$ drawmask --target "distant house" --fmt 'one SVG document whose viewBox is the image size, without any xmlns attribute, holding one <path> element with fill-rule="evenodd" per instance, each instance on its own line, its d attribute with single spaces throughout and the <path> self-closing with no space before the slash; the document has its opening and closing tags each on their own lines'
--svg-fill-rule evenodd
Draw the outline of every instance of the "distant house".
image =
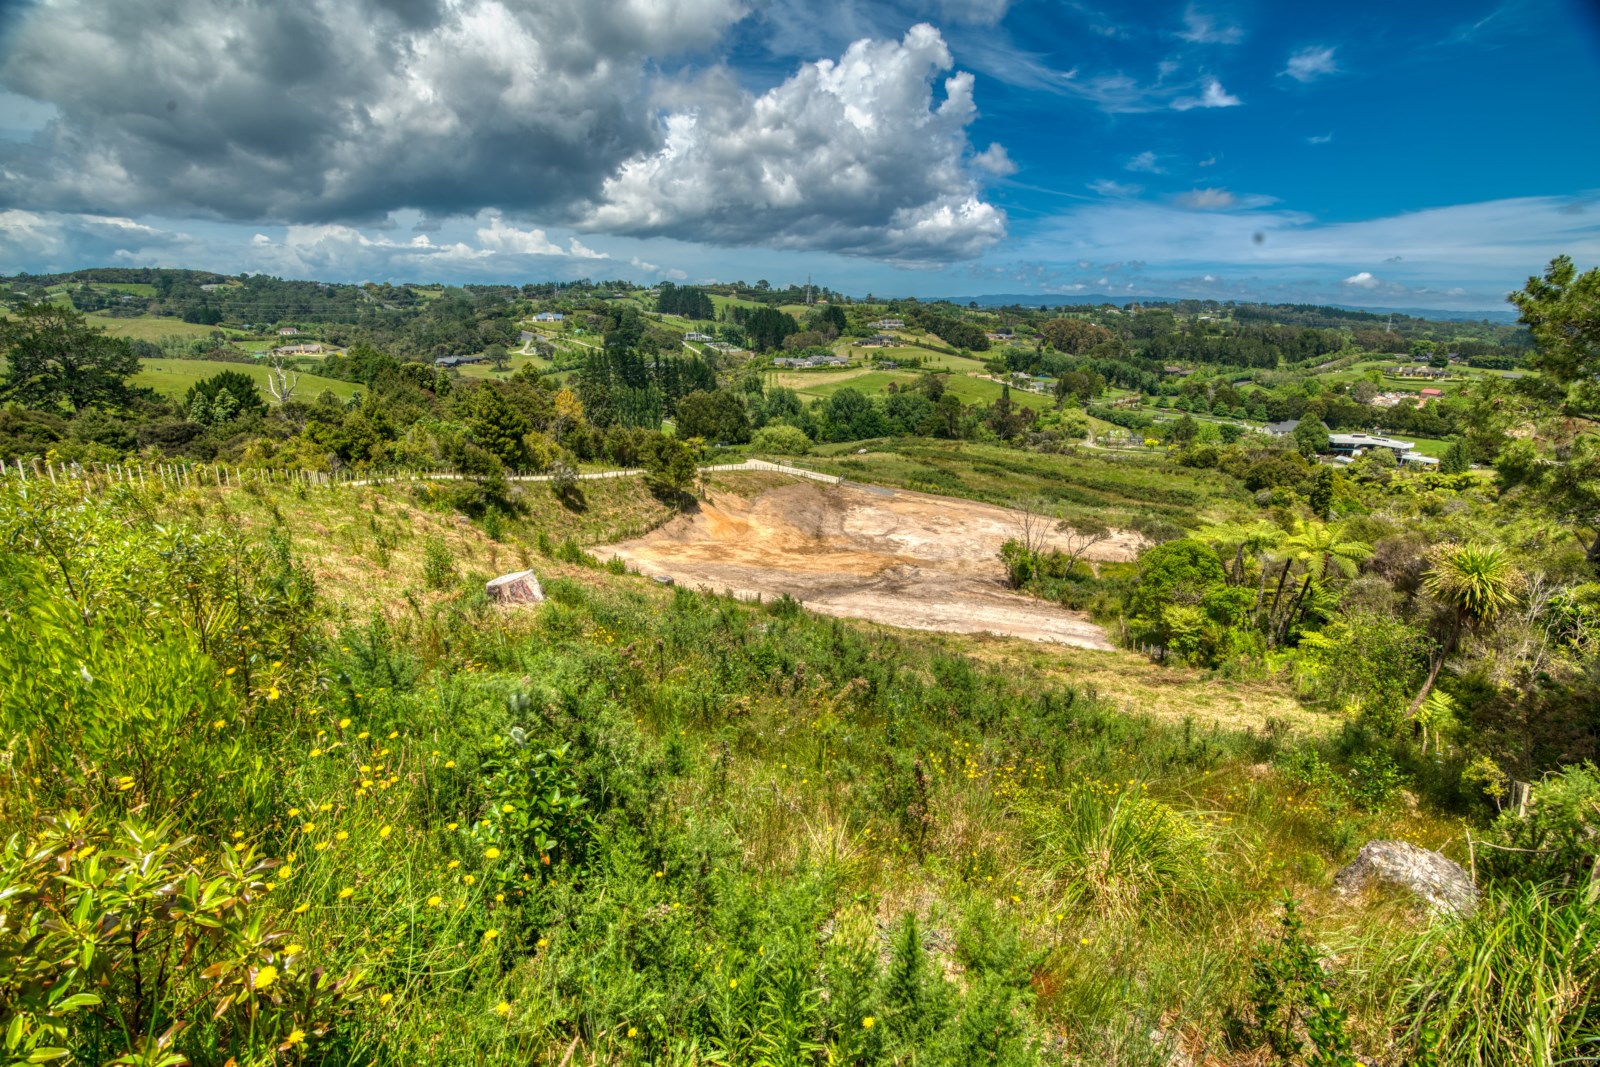
<svg viewBox="0 0 1600 1067">
<path fill-rule="evenodd" d="M 272 349 L 272 354 L 276 356 L 301 355 L 322 355 L 325 350 L 323 345 L 319 343 L 305 343 L 283 346 Z"/>
<path fill-rule="evenodd" d="M 884 318 L 871 323 L 871 327 L 877 330 L 881 330 L 904 329 L 906 324 L 903 320 L 895 318 Z"/>
<path fill-rule="evenodd" d="M 698 342 L 703 343 L 711 341 L 715 339 L 710 335 L 698 332 L 689 332 L 684 335 L 684 340 L 691 342 Z"/>
<path fill-rule="evenodd" d="M 1277 422 L 1269 423 L 1263 428 L 1264 432 L 1272 436 L 1291 436 L 1300 422 L 1296 418 Z"/>
<path fill-rule="evenodd" d="M 434 362 L 435 366 L 443 368 L 452 368 L 460 366 L 485 362 L 485 357 L 480 355 L 464 355 L 462 356 L 449 356 L 437 358 Z"/>
<path fill-rule="evenodd" d="M 210 283 L 206 284 L 202 284 L 199 288 L 204 292 L 214 292 L 224 287 L 222 284 L 214 283 Z"/>
<path fill-rule="evenodd" d="M 1442 397 L 1443 391 L 1437 388 L 1424 388 L 1419 391 L 1419 394 L 1424 400 Z"/>
<path fill-rule="evenodd" d="M 533 316 L 535 322 L 564 322 L 564 313 L 546 311 L 538 313 Z"/>
<path fill-rule="evenodd" d="M 1415 451 L 1407 451 L 1400 456 L 1400 461 L 1404 464 L 1429 467 L 1436 466 L 1440 463 L 1439 458 L 1427 456 Z"/>
<path fill-rule="evenodd" d="M 300 332 L 297 327 L 289 326 L 278 328 L 277 333 L 281 336 L 298 336 Z"/>
<path fill-rule="evenodd" d="M 1163 373 L 1167 375 L 1180 375 L 1188 373 L 1185 368 L 1178 366 L 1163 366 Z"/>
<path fill-rule="evenodd" d="M 780 357 L 773 360 L 774 366 L 791 369 L 806 369 L 822 367 L 841 367 L 849 365 L 849 360 L 844 357 L 828 355 L 816 355 L 807 357 Z"/>
<path fill-rule="evenodd" d="M 896 345 L 898 342 L 896 338 L 889 336 L 880 334 L 854 342 L 857 347 L 880 347 Z"/>
<path fill-rule="evenodd" d="M 988 339 L 992 341 L 1008 342 L 1014 340 L 1016 336 L 1012 330 L 1008 329 L 1002 329 L 987 334 Z"/>
<path fill-rule="evenodd" d="M 1356 456 L 1376 448 L 1383 448 L 1395 452 L 1397 459 L 1415 450 L 1415 443 L 1360 433 L 1348 434 L 1336 433 L 1330 435 L 1329 450 L 1337 455 Z"/>
</svg>

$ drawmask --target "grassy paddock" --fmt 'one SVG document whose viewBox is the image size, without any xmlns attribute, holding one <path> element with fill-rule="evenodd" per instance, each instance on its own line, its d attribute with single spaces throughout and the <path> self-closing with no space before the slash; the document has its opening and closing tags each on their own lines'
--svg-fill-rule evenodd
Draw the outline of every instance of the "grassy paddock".
<svg viewBox="0 0 1600 1067">
<path fill-rule="evenodd" d="M 142 360 L 139 373 L 132 379 L 134 385 L 149 387 L 169 397 L 180 397 L 196 382 L 226 370 L 244 373 L 254 380 L 265 399 L 271 369 L 260 365 L 217 361 L 161 358 Z M 347 400 L 362 389 L 358 384 L 301 372 L 295 397 L 312 401 L 326 389 L 342 400 Z"/>
<path fill-rule="evenodd" d="M 325 494 L 327 512 L 309 519 L 318 494 L 266 489 L 253 500 L 121 492 L 88 504 L 38 485 L 0 490 L 0 532 L 33 531 L 24 551 L 0 557 L 0 724 L 37 742 L 0 767 L 0 815 L 9 831 L 38 831 L 71 807 L 88 812 L 63 860 L 81 879 L 148 853 L 162 877 L 206 879 L 239 848 L 282 862 L 239 877 L 256 879 L 190 947 L 159 937 L 186 912 L 156 910 L 142 956 L 109 934 L 99 952 L 105 977 L 62 1033 L 74 1056 L 101 1063 L 127 1049 L 112 1009 L 180 1027 L 172 1048 L 200 1062 L 265 1061 L 279 1046 L 312 1063 L 701 1063 L 1146 1064 L 1172 1053 L 1239 1058 L 1260 1044 L 1233 1025 L 1248 1009 L 1250 962 L 1286 890 L 1305 898 L 1313 934 L 1328 951 L 1358 1049 L 1386 1053 L 1410 1020 L 1391 1005 L 1406 986 L 1401 961 L 1414 921 L 1327 893 L 1328 873 L 1368 836 L 1401 837 L 1435 847 L 1458 835 L 1452 826 L 1399 804 L 1361 809 L 1339 788 L 1296 772 L 1288 733 L 1221 729 L 1116 712 L 1074 678 L 985 664 L 930 641 L 811 615 L 788 602 L 752 606 L 605 572 L 571 551 L 527 549 L 550 599 L 511 611 L 484 602 L 482 558 L 458 553 L 449 529 L 388 494 Z M 347 594 L 362 578 L 308 572 L 293 548 L 312 540 L 373 554 L 386 529 L 397 594 L 378 610 Z M 193 839 L 168 847 L 141 828 L 165 817 Z M 517 533 L 550 541 L 556 514 L 539 511 Z"/>
</svg>

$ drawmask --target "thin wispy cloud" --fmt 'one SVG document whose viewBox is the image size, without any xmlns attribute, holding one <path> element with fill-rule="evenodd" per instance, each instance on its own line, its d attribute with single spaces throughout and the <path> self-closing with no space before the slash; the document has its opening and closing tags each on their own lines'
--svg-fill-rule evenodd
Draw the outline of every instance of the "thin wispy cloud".
<svg viewBox="0 0 1600 1067">
<path fill-rule="evenodd" d="M 1089 184 L 1088 188 L 1096 193 L 1106 197 L 1123 198 L 1136 196 L 1141 192 L 1143 187 L 1137 184 L 1127 184 L 1108 179 L 1100 179 Z"/>
<path fill-rule="evenodd" d="M 1160 165 L 1159 158 L 1154 151 L 1146 150 L 1133 157 L 1126 163 L 1124 168 L 1128 171 L 1157 174 L 1164 173 L 1164 168 Z"/>
<path fill-rule="evenodd" d="M 1306 139 L 1307 143 L 1313 145 L 1320 145 L 1330 143 L 1333 139 L 1333 135 L 1331 132 L 1326 134 L 1308 136 Z"/>
<path fill-rule="evenodd" d="M 1212 13 L 1205 12 L 1191 4 L 1186 10 L 1184 17 L 1184 28 L 1176 33 L 1180 39 L 1197 44 L 1212 44 L 1237 45 L 1244 39 L 1242 27 L 1225 23 Z"/>
<path fill-rule="evenodd" d="M 1337 73 L 1340 69 L 1335 58 L 1335 51 L 1334 47 L 1310 46 L 1299 50 L 1291 54 L 1286 67 L 1280 74 L 1290 77 L 1303 84 Z"/>
</svg>

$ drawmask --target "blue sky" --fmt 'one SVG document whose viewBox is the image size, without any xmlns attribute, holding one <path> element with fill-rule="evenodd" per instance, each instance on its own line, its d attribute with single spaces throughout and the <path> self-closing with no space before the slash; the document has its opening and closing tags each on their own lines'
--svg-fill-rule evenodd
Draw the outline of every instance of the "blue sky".
<svg viewBox="0 0 1600 1067">
<path fill-rule="evenodd" d="M 120 0 L 0 0 L 0 271 L 154 264 L 341 280 L 531 281 L 574 276 L 822 282 L 854 294 L 1200 296 L 1462 309 L 1503 307 L 1503 295 L 1559 252 L 1600 263 L 1600 5 L 1573 0 L 1384 4 L 1155 3 L 1104 5 L 1022 0 L 613 0 Z"/>
</svg>

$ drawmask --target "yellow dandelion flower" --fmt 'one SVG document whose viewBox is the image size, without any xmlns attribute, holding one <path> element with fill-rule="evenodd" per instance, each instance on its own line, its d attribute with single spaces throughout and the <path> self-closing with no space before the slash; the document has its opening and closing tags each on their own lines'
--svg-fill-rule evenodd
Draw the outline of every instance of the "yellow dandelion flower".
<svg viewBox="0 0 1600 1067">
<path fill-rule="evenodd" d="M 541 948 L 547 948 L 549 943 L 547 937 L 538 939 L 536 947 Z"/>
<path fill-rule="evenodd" d="M 505 898 L 505 893 L 497 893 L 495 896 L 495 902 L 504 902 Z"/>
<path fill-rule="evenodd" d="M 338 728 L 342 730 L 348 728 L 351 723 L 350 719 L 346 717 L 341 719 L 338 723 Z"/>
<path fill-rule="evenodd" d="M 452 860 L 447 864 L 447 868 L 452 870 L 458 868 L 460 865 L 460 860 Z"/>
<path fill-rule="evenodd" d="M 341 842 L 347 840 L 350 836 L 348 832 L 343 830 L 340 830 L 334 835 L 336 840 Z"/>
<path fill-rule="evenodd" d="M 258 969 L 254 979 L 253 988 L 258 991 L 265 990 L 276 982 L 278 975 L 277 969 L 270 965 Z"/>
<path fill-rule="evenodd" d="M 316 822 L 307 822 L 302 825 L 301 829 L 304 834 L 309 834 L 315 831 L 316 827 Z"/>
<path fill-rule="evenodd" d="M 225 676 L 232 677 L 236 672 L 238 668 L 229 666 L 225 671 Z"/>
<path fill-rule="evenodd" d="M 874 1026 L 876 1021 L 873 1016 L 867 1016 L 862 1019 L 862 1027 L 865 1029 L 870 1029 Z"/>
<path fill-rule="evenodd" d="M 393 994 L 389 993 L 383 993 L 378 999 L 380 1006 L 387 1006 L 393 999 Z"/>
<path fill-rule="evenodd" d="M 447 760 L 443 766 L 447 769 L 454 768 L 456 764 L 454 760 Z"/>
<path fill-rule="evenodd" d="M 489 929 L 484 932 L 483 937 L 483 941 L 486 943 L 493 941 L 498 935 L 498 931 L 494 929 Z"/>
<path fill-rule="evenodd" d="M 283 1043 L 283 1047 L 287 1048 L 299 1045 L 304 1041 L 306 1035 L 304 1030 L 295 1028 L 288 1036 Z"/>
<path fill-rule="evenodd" d="M 212 723 L 213 729 L 219 730 L 223 728 L 227 725 L 227 720 L 219 718 Z"/>
<path fill-rule="evenodd" d="M 291 818 L 297 817 L 302 811 L 297 807 L 293 807 L 288 810 L 287 814 Z"/>
<path fill-rule="evenodd" d="M 398 730 L 394 730 L 388 735 L 388 739 L 396 739 L 399 735 Z"/>
<path fill-rule="evenodd" d="M 341 900 L 350 898 L 354 894 L 354 889 L 350 887 L 345 887 L 339 891 L 338 896 Z"/>
<path fill-rule="evenodd" d="M 117 779 L 118 791 L 127 791 L 134 787 L 134 779 L 130 776 L 123 776 Z"/>
<path fill-rule="evenodd" d="M 370 735 L 368 731 L 362 731 L 357 734 L 357 739 L 363 740 L 367 739 Z"/>
<path fill-rule="evenodd" d="M 317 842 L 313 847 L 318 852 L 327 850 L 330 846 L 330 842 L 325 840 Z"/>
<path fill-rule="evenodd" d="M 447 824 L 446 831 L 454 831 L 458 828 L 459 824 L 456 822 L 452 822 Z"/>
<path fill-rule="evenodd" d="M 492 860 L 498 858 L 501 853 L 499 849 L 495 847 L 490 847 L 485 850 L 484 855 L 486 859 Z"/>
<path fill-rule="evenodd" d="M 469 874 L 463 877 L 463 883 L 469 886 L 474 885 L 476 880 L 475 876 Z"/>
<path fill-rule="evenodd" d="M 513 813 L 516 809 L 514 804 L 507 802 L 502 807 L 502 813 Z"/>
<path fill-rule="evenodd" d="M 737 979 L 730 979 L 728 988 L 731 990 L 737 989 L 738 983 Z"/>
<path fill-rule="evenodd" d="M 392 833 L 393 828 L 390 825 L 386 825 L 380 828 L 379 833 L 380 838 L 387 839 Z"/>
<path fill-rule="evenodd" d="M 270 686 L 267 695 L 267 701 L 275 701 L 279 699 L 281 694 L 277 686 Z"/>
<path fill-rule="evenodd" d="M 310 906 L 308 902 L 299 905 L 293 909 L 293 913 L 298 914 L 302 914 L 308 910 Z"/>
<path fill-rule="evenodd" d="M 239 840 L 245 836 L 244 831 L 237 830 L 232 832 L 231 836 L 233 840 Z"/>
<path fill-rule="evenodd" d="M 304 951 L 304 946 L 300 944 L 291 944 L 284 949 L 284 956 L 290 956 L 298 954 Z"/>
<path fill-rule="evenodd" d="M 311 758 L 317 758 L 322 754 L 322 750 L 319 748 L 312 748 L 309 754 Z"/>
<path fill-rule="evenodd" d="M 504 1018 L 509 1017 L 512 1011 L 512 1007 L 510 1003 L 502 1000 L 494 1009 L 495 1013 Z"/>
<path fill-rule="evenodd" d="M 638 1032 L 636 1027 L 629 1027 L 627 1034 L 628 1038 L 632 1039 L 637 1037 Z"/>
</svg>

